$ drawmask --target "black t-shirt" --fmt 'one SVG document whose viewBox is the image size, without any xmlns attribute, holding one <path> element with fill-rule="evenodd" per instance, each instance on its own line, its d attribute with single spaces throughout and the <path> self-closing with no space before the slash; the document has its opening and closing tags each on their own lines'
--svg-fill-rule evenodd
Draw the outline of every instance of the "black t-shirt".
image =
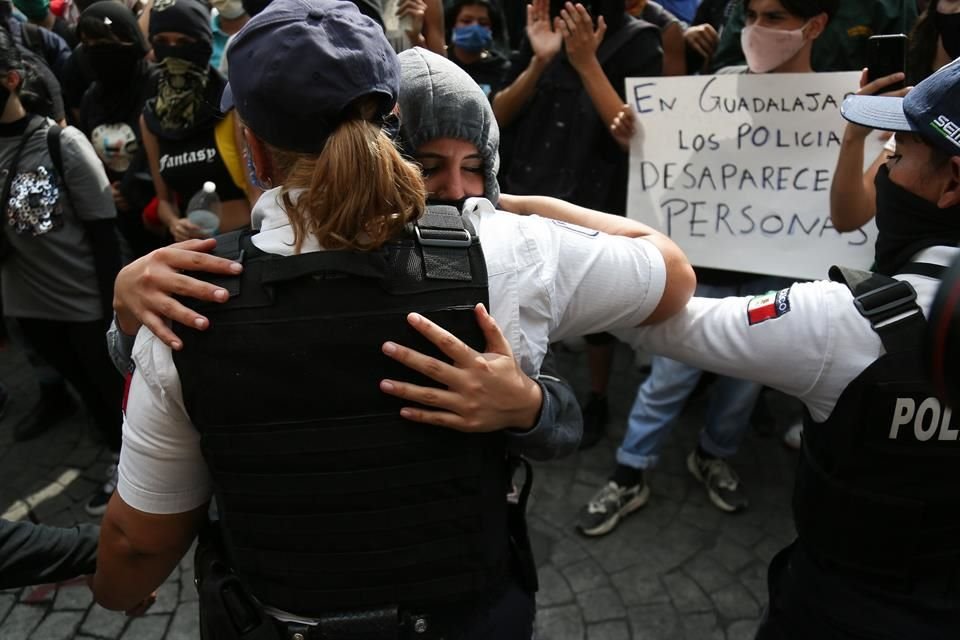
<svg viewBox="0 0 960 640">
<path fill-rule="evenodd" d="M 534 96 L 514 123 L 509 126 L 507 134 L 511 140 L 509 165 L 503 172 L 505 192 L 553 196 L 584 206 L 622 215 L 625 211 L 628 168 L 628 156 L 615 142 L 598 114 L 577 73 L 561 52 L 541 76 Z M 621 27 L 624 32 L 608 32 L 597 54 L 607 77 L 623 101 L 625 92 L 624 79 L 630 77 L 659 76 L 663 67 L 659 28 L 644 21 L 628 17 L 628 23 Z M 533 53 L 527 41 L 512 66 L 507 83 L 512 83 L 526 68 Z"/>
<path fill-rule="evenodd" d="M 489 99 L 505 86 L 505 80 L 510 70 L 510 62 L 499 54 L 494 51 L 485 52 L 483 57 L 475 63 L 467 64 L 458 59 L 452 46 L 448 48 L 448 58 L 466 71 L 481 88 Z"/>
<path fill-rule="evenodd" d="M 216 184 L 217 193 L 221 201 L 245 199 L 245 193 L 235 185 L 217 149 L 213 126 L 196 131 L 189 137 L 175 140 L 158 136 L 158 157 L 161 175 L 169 188 L 176 192 L 185 203 L 196 193 L 202 189 L 204 182 L 211 181 Z"/>
<path fill-rule="evenodd" d="M 204 181 L 215 182 L 220 200 L 224 202 L 234 200 L 246 199 L 245 193 L 234 182 L 216 146 L 215 129 L 224 116 L 219 111 L 220 97 L 227 81 L 214 69 L 210 67 L 208 81 L 204 91 L 201 113 L 197 114 L 195 122 L 189 129 L 165 130 L 155 113 L 153 100 L 148 101 L 144 109 L 144 119 L 147 127 L 156 135 L 158 143 L 158 157 L 160 173 L 169 188 L 178 194 L 185 203 L 202 188 Z"/>
</svg>

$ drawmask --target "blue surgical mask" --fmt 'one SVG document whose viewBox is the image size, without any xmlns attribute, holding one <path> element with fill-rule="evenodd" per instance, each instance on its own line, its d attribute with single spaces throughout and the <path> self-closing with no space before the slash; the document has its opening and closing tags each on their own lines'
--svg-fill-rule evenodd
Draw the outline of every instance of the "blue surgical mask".
<svg viewBox="0 0 960 640">
<path fill-rule="evenodd" d="M 490 28 L 477 24 L 466 26 L 453 28 L 452 41 L 455 46 L 472 53 L 478 53 L 490 48 L 493 42 L 492 32 Z"/>
</svg>

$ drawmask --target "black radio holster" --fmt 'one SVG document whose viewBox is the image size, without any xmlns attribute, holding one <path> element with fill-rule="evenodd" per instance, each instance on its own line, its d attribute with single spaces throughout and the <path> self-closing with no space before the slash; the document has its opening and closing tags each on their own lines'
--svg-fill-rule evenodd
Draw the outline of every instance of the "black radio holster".
<svg viewBox="0 0 960 640">
<path fill-rule="evenodd" d="M 208 522 L 200 534 L 195 554 L 195 572 L 199 601 L 201 639 L 206 640 L 281 640 L 281 636 L 272 618 L 265 614 L 260 604 L 249 595 L 237 576 L 232 571 L 224 555 L 219 525 L 214 522 Z"/>
</svg>

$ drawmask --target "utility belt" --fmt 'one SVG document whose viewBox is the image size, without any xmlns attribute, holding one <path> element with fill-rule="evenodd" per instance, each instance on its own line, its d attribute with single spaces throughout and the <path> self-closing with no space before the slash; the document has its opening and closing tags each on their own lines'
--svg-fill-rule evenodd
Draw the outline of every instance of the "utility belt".
<svg viewBox="0 0 960 640">
<path fill-rule="evenodd" d="M 508 497 L 508 513 L 512 555 L 511 566 L 501 588 L 493 590 L 486 602 L 450 603 L 438 606 L 435 611 L 408 610 L 394 605 L 381 608 L 341 611 L 310 617 L 318 621 L 311 624 L 282 621 L 269 614 L 260 602 L 249 593 L 229 564 L 218 523 L 209 521 L 201 532 L 195 554 L 195 571 L 199 600 L 201 638 L 206 640 L 453 640 L 465 632 L 464 623 L 483 611 L 485 605 L 493 606 L 496 600 L 512 583 L 518 583 L 526 592 L 535 593 L 538 587 L 536 568 L 525 520 L 526 505 L 532 485 L 533 473 L 529 462 L 522 458 L 511 458 L 513 469 L 523 465 L 525 473 L 523 486 Z"/>
</svg>

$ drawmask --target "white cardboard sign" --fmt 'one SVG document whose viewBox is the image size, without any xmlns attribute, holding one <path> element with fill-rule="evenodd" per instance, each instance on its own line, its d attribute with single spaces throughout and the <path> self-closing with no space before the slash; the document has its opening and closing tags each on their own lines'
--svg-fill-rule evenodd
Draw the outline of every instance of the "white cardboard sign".
<svg viewBox="0 0 960 640">
<path fill-rule="evenodd" d="M 834 229 L 829 216 L 829 193 L 845 124 L 840 114 L 841 101 L 858 85 L 859 72 L 832 73 L 698 76 L 662 78 L 626 79 L 627 102 L 637 111 L 639 127 L 631 147 L 627 215 L 667 233 L 687 254 L 693 265 L 806 279 L 823 279 L 832 264 L 867 269 L 873 263 L 876 228 L 873 221 L 856 231 L 842 234 Z M 875 133 L 868 138 L 864 166 L 871 164 L 882 150 L 883 138 Z"/>
</svg>

